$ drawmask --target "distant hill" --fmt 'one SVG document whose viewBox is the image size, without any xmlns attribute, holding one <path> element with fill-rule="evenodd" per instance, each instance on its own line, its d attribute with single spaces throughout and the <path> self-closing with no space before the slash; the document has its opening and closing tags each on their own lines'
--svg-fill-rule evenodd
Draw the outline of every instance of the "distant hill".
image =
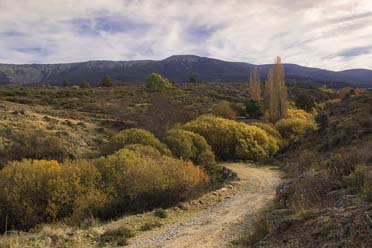
<svg viewBox="0 0 372 248">
<path fill-rule="evenodd" d="M 22 65 L 4 64 L 0 64 L 0 85 L 32 85 L 43 84 L 60 85 L 65 78 L 72 84 L 77 84 L 85 80 L 89 81 L 92 84 L 97 84 L 101 79 L 104 74 L 108 74 L 116 84 L 142 83 L 150 73 L 156 72 L 176 82 L 187 82 L 191 76 L 199 81 L 218 82 L 243 82 L 247 81 L 249 72 L 256 66 L 264 80 L 268 70 L 273 65 L 256 65 L 240 62 L 231 62 L 215 59 L 190 55 L 175 55 L 163 60 L 115 61 L 92 61 L 76 63 L 56 64 L 28 64 Z M 372 70 L 358 69 L 342 71 L 337 72 L 323 69 L 306 67 L 293 64 L 284 64 L 288 83 L 303 83 L 319 85 L 326 84 L 341 87 L 348 85 L 359 87 L 372 87 Z"/>
</svg>

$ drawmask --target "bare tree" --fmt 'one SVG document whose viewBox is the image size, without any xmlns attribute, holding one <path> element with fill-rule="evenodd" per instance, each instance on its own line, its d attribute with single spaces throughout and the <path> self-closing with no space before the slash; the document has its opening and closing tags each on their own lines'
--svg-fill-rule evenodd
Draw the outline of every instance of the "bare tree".
<svg viewBox="0 0 372 248">
<path fill-rule="evenodd" d="M 259 103 L 262 101 L 261 90 L 261 81 L 256 68 L 251 72 L 250 73 L 250 78 L 248 86 L 248 92 L 250 99 L 255 101 Z"/>
</svg>

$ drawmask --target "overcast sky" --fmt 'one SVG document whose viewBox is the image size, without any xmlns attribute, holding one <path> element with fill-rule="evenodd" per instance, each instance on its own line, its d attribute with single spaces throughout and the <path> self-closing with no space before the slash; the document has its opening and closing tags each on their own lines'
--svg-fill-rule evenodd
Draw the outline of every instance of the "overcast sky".
<svg viewBox="0 0 372 248">
<path fill-rule="evenodd" d="M 365 68 L 372 69 L 372 0 L 366 0 L 251 0 L 142 0 L 0 0 L 0 63 L 50 63 L 73 62 L 91 60 L 117 60 L 162 59 L 175 54 L 192 54 L 232 61 L 242 61 L 256 64 L 271 63 L 278 54 L 285 62 L 336 70 L 351 68 Z"/>
</svg>

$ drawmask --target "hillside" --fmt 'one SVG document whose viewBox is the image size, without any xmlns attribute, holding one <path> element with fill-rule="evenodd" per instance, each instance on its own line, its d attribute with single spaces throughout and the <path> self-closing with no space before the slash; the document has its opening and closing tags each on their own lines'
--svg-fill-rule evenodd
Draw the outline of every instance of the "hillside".
<svg viewBox="0 0 372 248">
<path fill-rule="evenodd" d="M 144 82 L 149 74 L 156 72 L 176 82 L 186 82 L 192 77 L 199 81 L 216 82 L 246 82 L 250 71 L 255 67 L 257 67 L 261 77 L 265 78 L 268 70 L 273 65 L 255 65 L 247 63 L 237 62 L 231 62 L 210 58 L 194 56 L 195 55 L 175 55 L 159 61 L 151 60 L 127 61 L 92 61 L 76 63 L 58 64 L 28 64 L 22 65 L 0 64 L 0 85 L 12 84 L 13 85 L 26 85 L 45 84 L 60 85 L 65 78 L 72 84 L 78 84 L 85 80 L 93 84 L 98 84 L 104 74 L 108 74 L 117 84 L 134 83 L 140 83 Z M 351 85 L 357 87 L 372 87 L 372 71 L 368 70 L 350 70 L 338 72 L 308 67 L 292 64 L 285 64 L 286 78 L 288 82 L 296 83 L 297 82 L 315 85 L 319 85 L 326 84 L 338 87 L 342 87 L 346 85 Z"/>
</svg>

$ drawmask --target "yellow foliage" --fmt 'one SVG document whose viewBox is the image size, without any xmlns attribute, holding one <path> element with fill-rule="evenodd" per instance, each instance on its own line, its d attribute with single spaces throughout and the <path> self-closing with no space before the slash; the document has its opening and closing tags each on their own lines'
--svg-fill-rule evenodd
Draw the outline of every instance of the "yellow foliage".
<svg viewBox="0 0 372 248">
<path fill-rule="evenodd" d="M 303 110 L 299 109 L 289 109 L 288 112 L 287 117 L 278 121 L 275 125 L 276 128 L 281 134 L 288 142 L 292 142 L 297 140 L 305 134 L 307 130 L 312 130 L 316 129 L 316 124 L 313 115 Z"/>
<path fill-rule="evenodd" d="M 183 128 L 190 130 L 203 136 L 212 147 L 216 155 L 223 159 L 235 158 L 242 159 L 249 159 L 256 160 L 267 157 L 275 153 L 279 149 L 277 140 L 273 137 L 269 135 L 262 129 L 258 127 L 210 115 L 203 115 L 195 120 L 185 124 Z"/>
</svg>

